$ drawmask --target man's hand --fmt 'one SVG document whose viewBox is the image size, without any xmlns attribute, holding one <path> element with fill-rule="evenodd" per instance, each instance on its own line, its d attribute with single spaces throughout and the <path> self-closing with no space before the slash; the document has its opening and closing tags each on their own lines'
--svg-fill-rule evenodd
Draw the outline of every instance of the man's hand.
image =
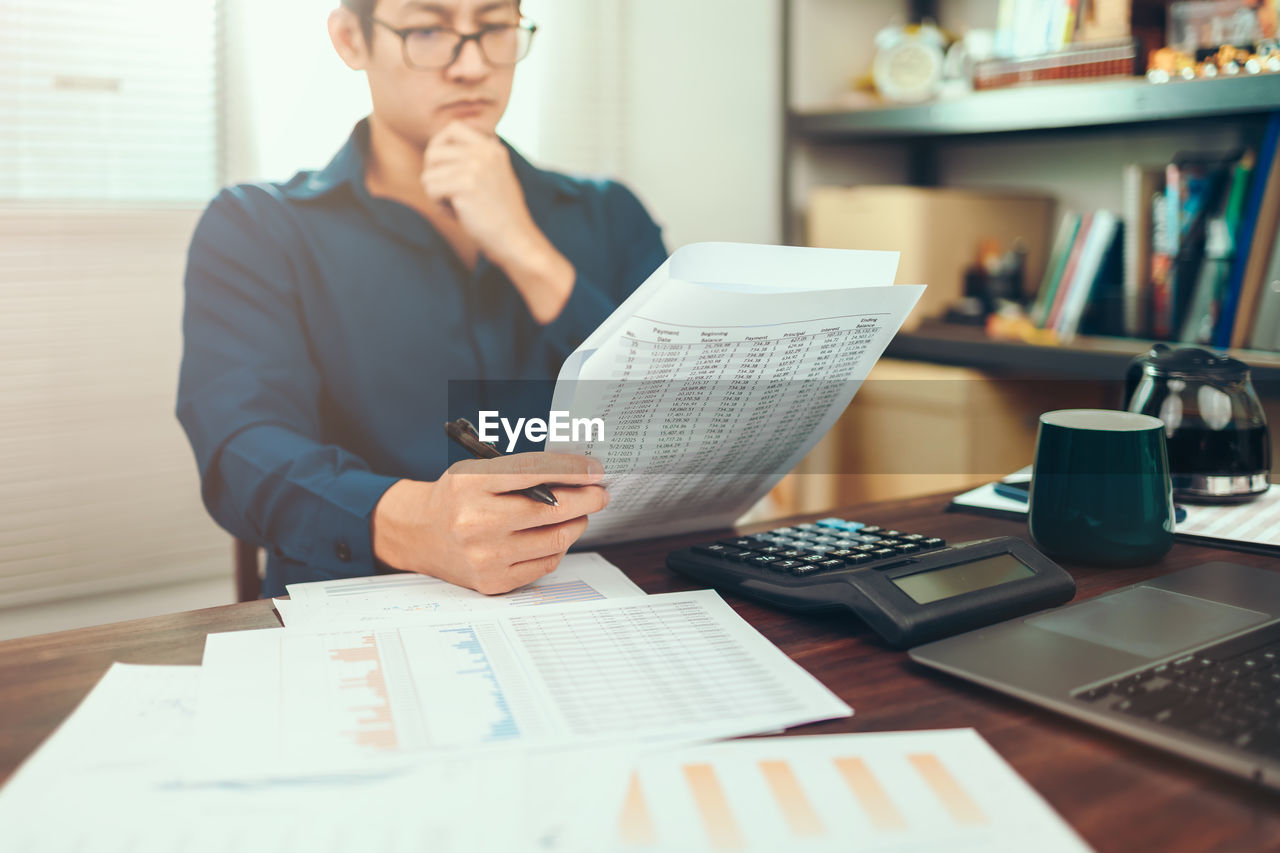
<svg viewBox="0 0 1280 853">
<path fill-rule="evenodd" d="M 421 182 L 428 198 L 449 208 L 465 232 L 475 241 L 481 251 L 505 272 L 521 294 L 538 323 L 547 324 L 558 316 L 571 293 L 576 275 L 571 263 L 554 247 L 532 219 L 506 147 L 497 137 L 483 133 L 464 123 L 454 121 L 432 137 L 425 151 Z"/>
<path fill-rule="evenodd" d="M 597 484 L 604 474 L 599 461 L 589 457 L 541 452 L 516 454 L 489 460 L 468 460 L 454 464 L 435 482 L 400 480 L 388 489 L 374 509 L 372 524 L 374 552 L 378 559 L 394 568 L 426 574 L 488 594 L 504 593 L 553 572 L 569 547 L 586 529 L 588 515 L 607 506 L 608 492 Z M 560 506 L 551 507 L 513 491 L 549 482 Z"/>
</svg>

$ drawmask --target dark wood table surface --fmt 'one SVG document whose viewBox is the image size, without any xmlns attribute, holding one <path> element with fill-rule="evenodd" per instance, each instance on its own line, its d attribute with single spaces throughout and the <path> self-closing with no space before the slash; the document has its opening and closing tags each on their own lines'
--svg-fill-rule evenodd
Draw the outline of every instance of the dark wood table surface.
<svg viewBox="0 0 1280 853">
<path fill-rule="evenodd" d="M 1280 797 L 1244 782 L 913 664 L 903 652 L 890 650 L 852 619 L 831 616 L 799 617 L 730 596 L 727 600 L 746 620 L 857 710 L 852 718 L 802 727 L 795 731 L 806 734 L 973 727 L 1093 846 L 1101 851 L 1280 851 Z M 0 782 L 6 778 L 74 708 L 113 661 L 148 664 L 198 664 L 206 633 L 275 626 L 279 624 L 270 601 L 260 601 L 0 642 Z M 1027 535 L 1022 522 L 945 511 L 946 497 L 930 497 L 823 513 L 939 535 L 951 542 L 996 535 Z M 1069 566 L 1078 583 L 1077 600 L 1155 576 L 1218 558 L 1280 570 L 1280 559 L 1180 544 L 1158 565 L 1133 569 L 1089 569 Z M 601 550 L 650 594 L 694 588 L 664 567 L 667 551 L 708 538 L 705 534 L 636 543 Z"/>
</svg>

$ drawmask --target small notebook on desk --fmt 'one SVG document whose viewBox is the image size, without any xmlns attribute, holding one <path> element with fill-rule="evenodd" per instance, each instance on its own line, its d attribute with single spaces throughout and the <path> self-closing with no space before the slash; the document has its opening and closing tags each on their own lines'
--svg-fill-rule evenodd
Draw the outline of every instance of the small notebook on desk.
<svg viewBox="0 0 1280 853">
<path fill-rule="evenodd" d="M 1174 536 L 1178 541 L 1271 555 L 1280 555 L 1280 489 L 1273 489 L 1254 500 L 1243 504 L 1209 505 L 1179 504 L 1186 509 L 1186 518 L 1177 522 Z M 1025 518 L 1028 503 L 997 493 L 996 483 L 989 483 L 959 495 L 952 500 L 949 509 L 1010 518 Z M 1002 479 L 1004 483 L 1029 483 L 1032 469 L 1027 466 Z"/>
</svg>

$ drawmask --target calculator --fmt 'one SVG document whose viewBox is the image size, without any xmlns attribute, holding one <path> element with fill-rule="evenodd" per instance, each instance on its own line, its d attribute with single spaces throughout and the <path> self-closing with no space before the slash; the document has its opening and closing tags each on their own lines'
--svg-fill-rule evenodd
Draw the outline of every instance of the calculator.
<svg viewBox="0 0 1280 853">
<path fill-rule="evenodd" d="M 840 518 L 827 519 L 716 541 L 672 552 L 666 561 L 671 569 L 722 590 L 742 594 L 788 610 L 804 612 L 843 610 L 851 612 L 893 646 L 907 647 L 1017 617 L 1069 601 L 1075 594 L 1075 582 L 1066 571 L 1025 541 L 1015 537 L 999 537 L 949 545 L 941 538 L 922 532 L 907 532 Z"/>
</svg>

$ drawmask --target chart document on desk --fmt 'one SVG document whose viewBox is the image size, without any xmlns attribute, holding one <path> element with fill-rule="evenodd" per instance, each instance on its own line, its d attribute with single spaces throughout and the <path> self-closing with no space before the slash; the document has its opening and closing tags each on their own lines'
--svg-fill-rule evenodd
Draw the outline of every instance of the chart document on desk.
<svg viewBox="0 0 1280 853">
<path fill-rule="evenodd" d="M 363 631 L 307 632 L 288 629 L 209 635 L 197 719 L 202 750 L 196 774 L 218 778 L 268 777 L 356 770 L 426 752 L 485 748 L 688 741 L 766 732 L 821 719 L 849 716 L 851 709 L 738 617 L 714 592 L 703 591 L 519 609 Z"/>
</svg>

